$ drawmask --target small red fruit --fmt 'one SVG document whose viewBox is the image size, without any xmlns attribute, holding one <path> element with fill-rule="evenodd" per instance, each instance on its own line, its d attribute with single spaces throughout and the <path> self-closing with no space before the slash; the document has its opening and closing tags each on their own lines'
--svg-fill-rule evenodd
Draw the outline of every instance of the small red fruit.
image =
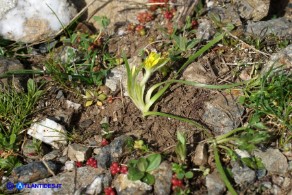
<svg viewBox="0 0 292 195">
<path fill-rule="evenodd" d="M 105 195 L 116 195 L 116 193 L 114 189 L 115 188 L 109 187 L 105 188 L 104 191 Z"/>
<path fill-rule="evenodd" d="M 197 28 L 198 27 L 198 23 L 197 20 L 193 20 L 191 24 L 193 29 Z"/>
<path fill-rule="evenodd" d="M 164 16 L 167 20 L 171 20 L 173 17 L 173 13 L 170 11 L 165 11 Z"/>
<path fill-rule="evenodd" d="M 103 138 L 101 142 L 101 146 L 105 146 L 109 144 L 109 141 L 104 138 Z"/>
<path fill-rule="evenodd" d="M 79 161 L 78 161 L 76 162 L 75 163 L 76 167 L 82 167 L 83 165 L 83 163 Z"/>
<path fill-rule="evenodd" d="M 128 167 L 124 165 L 121 165 L 120 173 L 121 172 L 123 174 L 127 174 L 128 172 Z"/>
</svg>

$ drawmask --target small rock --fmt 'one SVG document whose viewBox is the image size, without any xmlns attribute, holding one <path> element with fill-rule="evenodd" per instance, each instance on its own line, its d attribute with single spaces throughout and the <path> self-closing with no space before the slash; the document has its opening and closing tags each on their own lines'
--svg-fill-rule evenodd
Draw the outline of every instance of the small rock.
<svg viewBox="0 0 292 195">
<path fill-rule="evenodd" d="M 203 67 L 201 63 L 197 62 L 193 62 L 184 70 L 183 75 L 183 79 L 190 81 L 202 83 L 210 83 L 212 80 L 212 75 Z"/>
<path fill-rule="evenodd" d="M 157 195 L 163 195 L 170 194 L 171 190 L 172 169 L 172 167 L 168 162 L 164 161 L 165 162 L 162 162 L 158 168 L 159 169 L 154 170 L 151 174 L 153 174 L 155 178 L 154 190 L 154 194 Z"/>
<path fill-rule="evenodd" d="M 68 157 L 67 156 L 63 156 L 58 159 L 60 163 L 65 164 L 65 163 L 68 159 Z"/>
<path fill-rule="evenodd" d="M 196 147 L 194 155 L 192 155 L 192 161 L 194 164 L 199 166 L 204 165 L 206 164 L 208 160 L 208 156 L 207 145 L 204 143 L 200 142 Z"/>
<path fill-rule="evenodd" d="M 234 177 L 235 183 L 236 183 L 242 186 L 247 186 L 248 184 L 252 184 L 255 180 L 256 179 L 256 175 L 255 171 L 246 166 L 240 166 L 238 162 L 235 162 L 232 167 L 233 179 Z"/>
<path fill-rule="evenodd" d="M 281 190 L 279 186 L 275 185 L 273 185 L 271 190 L 272 194 L 276 194 L 275 195 L 281 194 Z"/>
<path fill-rule="evenodd" d="M 77 161 L 81 162 L 85 161 L 91 156 L 92 152 L 92 148 L 84 146 L 80 144 L 75 143 L 68 146 L 68 157 L 73 161 Z"/>
<path fill-rule="evenodd" d="M 263 67 L 262 72 L 263 74 L 269 71 L 272 67 L 276 68 L 282 66 L 283 66 L 282 69 L 292 70 L 292 44 L 291 44 L 284 49 L 275 54 L 272 55 L 268 63 Z M 291 27 L 292 29 L 292 26 Z M 292 31 L 291 32 L 292 34 Z"/>
<path fill-rule="evenodd" d="M 268 189 L 271 189 L 272 187 L 272 183 L 270 182 L 262 182 L 261 185 Z"/>
<path fill-rule="evenodd" d="M 250 158 L 251 156 L 247 151 L 238 149 L 233 150 L 235 151 L 237 155 L 241 158 Z"/>
<path fill-rule="evenodd" d="M 282 185 L 284 181 L 284 177 L 273 175 L 272 178 L 272 182 L 277 185 L 279 186 L 283 186 Z"/>
<path fill-rule="evenodd" d="M 241 17 L 247 20 L 259 21 L 268 15 L 270 4 L 270 0 L 236 0 L 236 5 Z"/>
<path fill-rule="evenodd" d="M 208 15 L 210 19 L 211 18 L 214 17 L 219 19 L 221 23 L 226 24 L 231 23 L 235 25 L 235 26 L 239 26 L 242 25 L 240 18 L 238 14 L 235 10 L 233 6 L 229 4 L 224 7 L 220 7 L 218 6 L 214 7 L 208 11 Z"/>
<path fill-rule="evenodd" d="M 291 185 L 292 187 L 292 179 L 288 177 L 285 177 L 283 182 L 282 187 L 285 189 L 290 187 Z"/>
<path fill-rule="evenodd" d="M 128 179 L 126 174 L 120 174 L 114 179 L 113 183 L 113 187 L 114 186 L 117 192 L 117 194 L 122 195 L 127 195 L 131 194 L 140 195 L 145 195 L 149 194 L 153 187 L 139 180 L 135 181 L 132 181 Z"/>
<path fill-rule="evenodd" d="M 64 169 L 66 171 L 73 171 L 74 170 L 76 166 L 74 161 L 66 161 Z"/>
<path fill-rule="evenodd" d="M 197 39 L 208 40 L 215 34 L 215 30 L 210 21 L 206 19 L 200 19 L 198 20 L 199 24 L 199 25 L 196 32 L 196 37 Z"/>
<path fill-rule="evenodd" d="M 28 164 L 27 164 L 13 169 L 11 174 L 10 177 L 14 182 L 14 183 L 19 182 L 27 183 L 31 183 L 50 176 L 52 175 L 45 165 L 44 166 L 43 162 L 33 162 Z M 47 165 L 50 169 L 52 171 L 55 173 L 59 170 L 60 167 L 56 164 L 51 161 L 47 161 L 46 163 Z"/>
<path fill-rule="evenodd" d="M 92 183 L 89 186 L 88 185 L 84 191 L 86 195 L 90 195 L 101 194 L 103 191 L 105 187 L 109 187 L 111 183 L 112 179 L 111 175 L 103 174 L 98 176 L 97 176 Z"/>
<path fill-rule="evenodd" d="M 87 119 L 87 120 L 82 121 L 79 123 L 79 127 L 83 129 L 85 129 L 89 127 L 89 126 L 93 124 L 93 121 L 91 119 Z"/>
<path fill-rule="evenodd" d="M 96 154 L 95 157 L 95 159 L 98 159 L 97 163 L 98 165 L 98 167 L 100 167 L 104 169 L 105 169 L 109 168 L 112 162 L 112 158 L 110 150 L 111 150 L 110 144 L 106 146 L 101 148 L 98 148 L 94 149 L 94 153 Z"/>
<path fill-rule="evenodd" d="M 70 46 L 66 46 L 62 48 L 60 55 L 60 61 L 61 59 L 62 63 L 67 64 L 71 64 L 79 60 L 80 60 L 80 58 L 78 50 Z"/>
<path fill-rule="evenodd" d="M 202 120 L 209 126 L 211 127 L 216 135 L 219 135 L 227 133 L 231 130 L 238 127 L 241 121 L 241 117 L 244 111 L 244 107 L 240 106 L 242 105 L 237 104 L 235 97 L 234 97 L 230 95 L 226 95 L 225 97 L 221 96 L 218 96 L 217 98 L 207 102 L 205 102 L 205 112 L 202 116 Z"/>
<path fill-rule="evenodd" d="M 74 113 L 74 111 L 71 107 L 71 109 L 58 109 L 54 111 L 54 117 L 48 117 L 51 119 L 54 121 L 55 121 L 61 124 L 68 125 L 68 127 L 71 123 L 71 120 Z"/>
<path fill-rule="evenodd" d="M 43 156 L 43 159 L 47 161 L 56 159 L 56 158 L 60 156 L 60 151 L 58 150 L 54 150 L 49 153 Z"/>
<path fill-rule="evenodd" d="M 256 175 L 258 179 L 260 179 L 266 176 L 267 172 L 267 170 L 265 169 L 258 169 L 260 170 L 256 170 Z"/>
<path fill-rule="evenodd" d="M 64 94 L 62 90 L 59 90 L 56 96 L 56 99 L 63 99 L 64 98 Z"/>
<path fill-rule="evenodd" d="M 262 162 L 267 170 L 270 174 L 284 174 L 287 172 L 288 168 L 288 163 L 286 157 L 277 149 L 272 149 L 270 148 L 263 152 L 259 150 L 254 151 L 254 155 L 259 158 L 261 158 Z"/>
<path fill-rule="evenodd" d="M 111 156 L 114 158 L 120 158 L 123 154 L 124 153 L 126 144 L 129 138 L 128 136 L 122 135 L 124 136 L 120 136 L 116 138 L 110 143 L 110 146 L 111 150 L 110 148 Z"/>
<path fill-rule="evenodd" d="M 23 149 L 22 151 L 24 156 L 30 159 L 40 159 L 41 156 L 39 155 L 43 153 L 44 152 L 40 151 L 38 150 L 40 149 L 36 148 L 36 144 L 32 141 L 34 140 L 26 140 L 23 145 Z"/>
<path fill-rule="evenodd" d="M 117 90 L 120 86 L 120 82 L 122 82 L 123 85 L 126 90 L 126 83 L 127 79 L 126 68 L 123 66 L 118 66 L 112 69 L 111 70 L 106 79 L 105 84 L 108 88 L 110 88 L 113 92 Z"/>
<path fill-rule="evenodd" d="M 32 125 L 28 130 L 27 133 L 33 137 L 42 141 L 58 149 L 61 145 L 65 145 L 67 144 L 67 140 L 65 127 L 59 124 L 54 121 L 47 118 L 46 119 L 40 122 L 34 123 Z"/>
<path fill-rule="evenodd" d="M 71 108 L 72 108 L 76 111 L 78 111 L 81 106 L 81 104 L 75 103 L 69 100 L 66 100 L 66 104 L 68 109 Z"/>
<path fill-rule="evenodd" d="M 290 22 L 285 18 L 275 18 L 277 19 L 273 19 L 266 21 L 252 22 L 248 22 L 247 26 L 246 27 L 246 34 L 250 34 L 254 36 L 255 35 L 261 37 L 265 37 L 272 34 L 277 36 L 280 37 L 286 37 L 289 39 L 291 39 L 292 33 L 292 23 Z"/>
<path fill-rule="evenodd" d="M 27 77 L 22 75 L 21 76 L 17 75 L 16 75 L 12 77 L 4 78 L 0 79 L 0 88 L 12 86 L 18 91 L 23 91 L 25 88 L 24 84 L 26 83 Z M 0 75 L 4 74 L 7 72 L 11 71 L 24 70 L 25 68 L 23 64 L 18 60 L 8 58 L 4 58 L 0 57 Z M 2 85 L 4 86 L 1 86 Z"/>
<path fill-rule="evenodd" d="M 206 186 L 208 190 L 208 195 L 221 195 L 226 190 L 224 182 L 221 179 L 218 172 L 214 172 L 208 175 L 207 174 L 206 181 Z"/>
</svg>

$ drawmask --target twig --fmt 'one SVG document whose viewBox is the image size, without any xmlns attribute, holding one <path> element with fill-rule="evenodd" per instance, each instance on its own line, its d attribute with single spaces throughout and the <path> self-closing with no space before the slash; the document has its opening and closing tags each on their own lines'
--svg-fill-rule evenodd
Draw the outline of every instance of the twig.
<svg viewBox="0 0 292 195">
<path fill-rule="evenodd" d="M 43 158 L 41 160 L 46 167 L 49 172 L 50 173 L 54 176 L 56 176 L 54 172 L 50 169 L 48 165 Z"/>
<path fill-rule="evenodd" d="M 271 55 L 267 53 L 261 51 L 257 49 L 253 46 L 248 44 L 240 39 L 236 36 L 229 32 L 227 29 L 223 28 L 226 33 L 233 38 L 237 40 L 248 47 L 256 52 L 268 57 L 272 56 Z"/>
</svg>

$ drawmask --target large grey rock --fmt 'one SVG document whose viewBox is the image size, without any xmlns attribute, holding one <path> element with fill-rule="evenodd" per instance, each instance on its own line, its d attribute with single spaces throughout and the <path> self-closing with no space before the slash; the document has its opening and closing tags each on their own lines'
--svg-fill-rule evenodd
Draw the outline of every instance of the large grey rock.
<svg viewBox="0 0 292 195">
<path fill-rule="evenodd" d="M 159 195 L 163 195 L 170 194 L 171 190 L 171 184 L 172 174 L 172 170 L 171 172 L 172 166 L 168 162 L 164 161 L 165 162 L 162 162 L 158 168 L 151 173 L 154 175 L 155 179 L 154 190 L 154 194 Z"/>
<path fill-rule="evenodd" d="M 270 4 L 270 0 L 236 0 L 236 5 L 241 17 L 247 20 L 259 21 L 268 15 Z"/>
<path fill-rule="evenodd" d="M 47 194 L 55 195 L 64 194 L 73 194 L 76 190 L 89 185 L 101 174 L 102 174 L 100 169 L 96 169 L 88 166 L 86 167 L 81 167 L 76 169 L 76 171 L 68 172 L 64 172 L 59 174 L 54 177 L 52 177 L 40 180 L 34 183 L 38 184 L 39 183 L 61 184 L 60 188 L 49 189 L 45 189 L 48 190 Z M 35 195 L 44 194 L 45 191 L 43 188 L 41 192 L 39 188 L 34 188 L 30 189 L 25 189 L 23 193 L 28 193 L 31 195 Z"/>
<path fill-rule="evenodd" d="M 221 95 L 217 97 L 217 98 L 205 103 L 205 112 L 202 116 L 202 120 L 209 126 L 211 127 L 216 135 L 220 135 L 226 133 L 235 128 L 240 124 L 242 113 L 243 115 L 244 109 L 244 108 L 236 102 L 235 97 L 228 95 L 224 97 Z"/>
<path fill-rule="evenodd" d="M 292 67 L 292 44 L 291 44 L 284 49 L 280 51 L 279 52 L 272 55 L 269 61 L 263 68 L 262 73 L 265 73 L 269 71 L 272 67 L 275 68 L 282 66 L 283 69 L 286 69 L 291 71 Z"/>
<path fill-rule="evenodd" d="M 132 181 L 128 179 L 126 174 L 120 174 L 114 179 L 113 183 L 113 187 L 114 186 L 116 190 L 118 195 L 127 195 L 131 194 L 140 195 L 145 195 L 149 194 L 153 187 L 139 180 L 135 181 Z"/>
<path fill-rule="evenodd" d="M 226 24 L 231 23 L 237 26 L 239 26 L 242 24 L 238 13 L 236 12 L 234 7 L 230 4 L 228 4 L 224 7 L 220 7 L 218 6 L 214 7 L 208 11 L 208 16 L 211 18 L 215 17 L 215 18 L 219 19 L 221 23 Z"/>
<path fill-rule="evenodd" d="M 5 4 L 6 0 L 0 0 L 3 2 L 1 4 L 2 16 L 0 20 L 0 35 L 7 39 L 24 42 L 33 42 L 42 40 L 55 35 L 58 31 L 62 29 L 62 25 L 67 25 L 70 21 L 77 13 L 74 7 L 66 0 L 43 0 L 45 1 L 26 0 L 18 1 L 15 7 L 14 1 Z"/>
<path fill-rule="evenodd" d="M 258 150 L 254 151 L 254 155 L 259 158 L 261 158 L 262 162 L 269 173 L 270 174 L 285 174 L 288 170 L 288 163 L 286 158 L 278 149 L 274 149 L 270 148 L 265 151 L 262 151 Z"/>
<path fill-rule="evenodd" d="M 236 183 L 242 186 L 247 186 L 245 185 L 251 184 L 255 181 L 256 177 L 256 175 L 255 171 L 251 169 L 246 166 L 240 166 L 238 162 L 237 162 L 235 163 L 234 163 L 231 172 L 232 170 L 234 180 L 235 182 Z"/>
<path fill-rule="evenodd" d="M 266 21 L 252 22 L 248 22 L 247 26 L 246 27 L 246 34 L 257 35 L 255 36 L 265 37 L 269 35 L 273 34 L 280 37 L 285 37 L 289 39 L 290 38 L 291 40 L 292 34 L 292 23 L 288 20 L 285 18 L 275 18 L 277 19 L 273 19 Z"/>
<path fill-rule="evenodd" d="M 48 177 L 52 175 L 51 171 L 56 174 L 59 171 L 60 167 L 55 163 L 51 161 L 47 161 L 46 164 L 46 165 L 42 162 L 33 162 L 13 169 L 13 170 L 10 176 L 11 180 L 15 182 L 19 182 L 28 183 L 37 181 L 44 178 Z M 50 171 L 47 169 L 47 165 L 49 167 Z"/>
<path fill-rule="evenodd" d="M 206 186 L 208 191 L 208 195 L 219 195 L 223 194 L 226 189 L 225 186 L 224 182 L 221 179 L 218 172 L 214 172 L 208 175 L 207 174 L 206 181 Z"/>
</svg>

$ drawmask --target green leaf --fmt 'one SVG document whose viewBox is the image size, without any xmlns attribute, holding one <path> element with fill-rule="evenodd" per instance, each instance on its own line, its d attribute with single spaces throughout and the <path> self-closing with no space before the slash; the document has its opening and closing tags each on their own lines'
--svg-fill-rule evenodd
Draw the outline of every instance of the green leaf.
<svg viewBox="0 0 292 195">
<path fill-rule="evenodd" d="M 137 167 L 140 171 L 145 172 L 148 166 L 148 163 L 146 159 L 144 158 L 140 158 L 137 163 Z"/>
<path fill-rule="evenodd" d="M 142 181 L 150 185 L 153 185 L 155 182 L 155 177 L 152 175 L 148 173 L 146 173 L 144 177 L 143 176 Z"/>
<path fill-rule="evenodd" d="M 186 174 L 182 171 L 178 172 L 177 171 L 176 175 L 178 179 L 183 179 L 185 175 Z"/>
<path fill-rule="evenodd" d="M 16 137 L 16 134 L 11 134 L 10 137 L 10 143 L 11 145 L 15 143 L 17 135 Z"/>
<path fill-rule="evenodd" d="M 185 135 L 179 131 L 177 131 L 177 138 L 181 144 L 182 143 L 184 146 L 186 143 Z"/>
<path fill-rule="evenodd" d="M 185 161 L 186 157 L 186 145 L 180 144 L 182 143 L 178 143 L 176 146 L 175 151 L 178 156 L 179 157 L 181 161 Z"/>
<path fill-rule="evenodd" d="M 150 155 L 146 158 L 149 164 L 146 170 L 148 172 L 150 172 L 154 170 L 159 167 L 159 166 L 161 162 L 161 155 L 159 154 L 152 154 Z"/>
<path fill-rule="evenodd" d="M 193 172 L 189 171 L 185 173 L 185 177 L 188 179 L 193 178 L 194 175 Z"/>
<path fill-rule="evenodd" d="M 132 167 L 131 166 L 128 170 L 128 179 L 134 181 L 139 180 L 143 178 L 145 173 L 140 171 L 139 169 Z"/>
</svg>

